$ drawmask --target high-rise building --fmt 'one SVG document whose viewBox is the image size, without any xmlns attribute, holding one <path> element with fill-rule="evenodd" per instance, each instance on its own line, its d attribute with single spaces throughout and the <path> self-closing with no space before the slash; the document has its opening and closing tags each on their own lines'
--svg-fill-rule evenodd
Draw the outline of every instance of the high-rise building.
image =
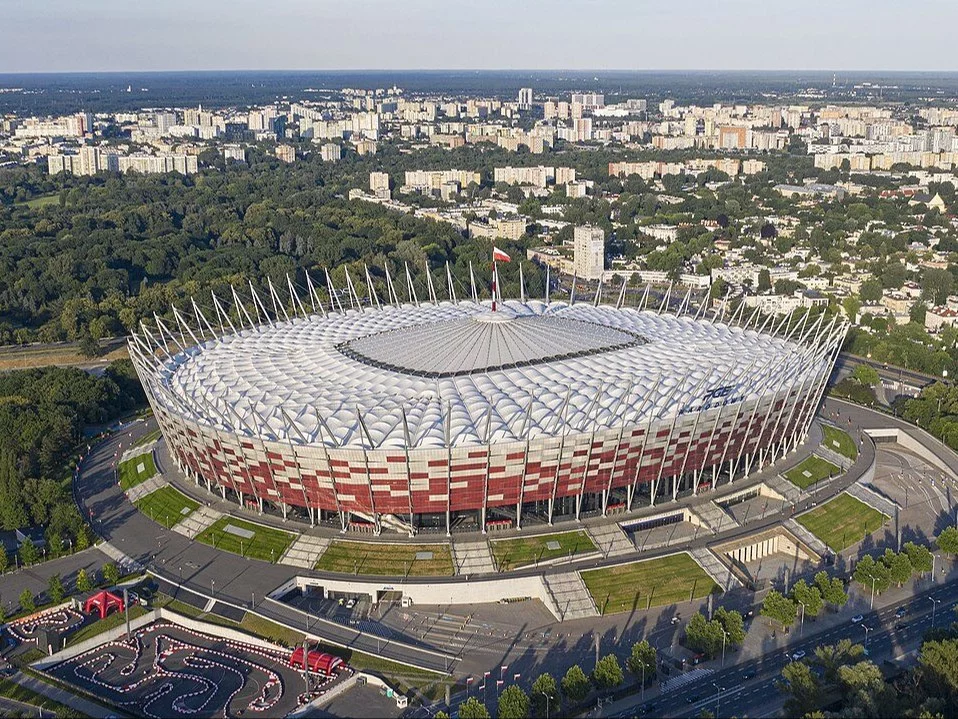
<svg viewBox="0 0 958 719">
<path fill-rule="evenodd" d="M 369 178 L 370 191 L 378 198 L 387 199 L 391 198 L 390 187 L 390 179 L 388 173 L 382 172 L 371 172 Z"/>
<path fill-rule="evenodd" d="M 328 143 L 321 146 L 320 154 L 323 161 L 337 161 L 341 159 L 341 149 L 340 145 L 333 143 Z"/>
<path fill-rule="evenodd" d="M 531 108 L 533 101 L 533 88 L 520 88 L 518 95 L 518 103 L 521 109 L 527 109 Z"/>
<path fill-rule="evenodd" d="M 604 95 L 595 93 L 572 93 L 571 102 L 582 106 L 586 110 L 592 110 L 604 107 Z"/>
<path fill-rule="evenodd" d="M 604 248 L 605 241 L 604 230 L 594 226 L 577 226 L 574 230 L 574 257 L 573 261 L 575 274 L 580 278 L 592 280 L 601 278 L 604 268 L 605 259 Z"/>
<path fill-rule="evenodd" d="M 281 144 L 276 147 L 275 152 L 276 157 L 287 163 L 291 163 L 295 162 L 296 156 L 295 146 Z"/>
</svg>

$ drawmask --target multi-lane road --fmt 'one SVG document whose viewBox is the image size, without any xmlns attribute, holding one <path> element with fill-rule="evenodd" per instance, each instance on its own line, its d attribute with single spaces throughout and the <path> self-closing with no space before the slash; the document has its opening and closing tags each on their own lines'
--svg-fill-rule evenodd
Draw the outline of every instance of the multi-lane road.
<svg viewBox="0 0 958 719">
<path fill-rule="evenodd" d="M 799 628 L 792 629 L 796 639 L 785 648 L 780 647 L 758 658 L 722 668 L 718 659 L 702 666 L 708 671 L 700 679 L 685 685 L 677 691 L 662 694 L 645 702 L 636 696 L 624 706 L 620 702 L 609 716 L 630 717 L 642 713 L 658 716 L 683 717 L 697 715 L 703 708 L 718 716 L 764 716 L 783 705 L 784 699 L 776 684 L 783 668 L 797 652 L 805 652 L 803 661 L 811 661 L 817 646 L 838 643 L 842 638 L 865 645 L 871 659 L 877 663 L 903 654 L 917 647 L 923 635 L 932 625 L 941 626 L 952 622 L 958 597 L 958 582 L 934 584 L 922 579 L 925 588 L 900 603 L 863 613 L 863 620 L 855 623 L 848 618 L 815 634 L 813 622 L 806 621 L 804 627 L 805 638 L 799 638 Z M 895 615 L 902 606 L 906 615 L 900 618 Z"/>
</svg>

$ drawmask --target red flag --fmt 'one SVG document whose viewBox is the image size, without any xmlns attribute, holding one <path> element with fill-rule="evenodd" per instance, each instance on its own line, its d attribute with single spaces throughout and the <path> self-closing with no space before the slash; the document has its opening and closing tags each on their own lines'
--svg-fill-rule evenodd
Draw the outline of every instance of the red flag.
<svg viewBox="0 0 958 719">
<path fill-rule="evenodd" d="M 504 683 L 505 682 L 501 680 L 497 680 L 496 683 L 497 687 L 502 686 Z"/>
<path fill-rule="evenodd" d="M 493 247 L 493 262 L 511 262 L 511 257 L 507 253 L 496 247 Z"/>
<path fill-rule="evenodd" d="M 466 683 L 468 684 L 472 682 L 473 682 L 474 678 L 470 676 L 466 678 Z"/>
</svg>

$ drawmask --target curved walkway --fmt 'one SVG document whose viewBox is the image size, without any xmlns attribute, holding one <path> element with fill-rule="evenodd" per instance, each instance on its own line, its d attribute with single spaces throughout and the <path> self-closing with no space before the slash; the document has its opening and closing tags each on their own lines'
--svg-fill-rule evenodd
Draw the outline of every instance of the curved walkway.
<svg viewBox="0 0 958 719">
<path fill-rule="evenodd" d="M 131 443 L 149 431 L 149 422 L 137 425 L 130 433 L 114 437 L 95 447 L 82 464 L 76 488 L 77 500 L 98 533 L 120 551 L 149 567 L 150 571 L 170 583 L 215 600 L 218 604 L 248 610 L 253 607 L 265 617 L 292 627 L 303 628 L 329 641 L 372 654 L 441 671 L 449 670 L 457 658 L 437 650 L 390 641 L 337 624 L 317 619 L 278 602 L 263 599 L 266 595 L 298 575 L 357 580 L 353 575 L 325 575 L 319 572 L 243 558 L 190 540 L 151 521 L 134 507 L 116 484 L 114 470 L 116 459 Z M 541 577 L 642 559 L 649 559 L 678 551 L 704 548 L 717 541 L 725 541 L 760 531 L 788 520 L 796 509 L 786 505 L 782 510 L 767 515 L 761 520 L 717 534 L 711 533 L 680 545 L 643 552 L 639 555 L 596 558 L 545 569 L 530 567 L 510 572 L 508 576 L 518 578 Z M 858 459 L 845 475 L 829 484 L 829 493 L 842 491 L 865 473 L 874 464 L 875 452 L 873 442 L 865 440 L 862 445 Z M 503 574 L 489 577 L 407 578 L 375 577 L 374 582 L 436 585 L 437 581 L 471 583 L 503 580 Z M 790 466 L 817 448 L 817 432 L 809 445 L 787 459 Z M 655 513 L 689 504 L 659 506 Z M 778 474 L 780 467 L 766 468 L 765 473 Z M 862 409 L 863 418 L 877 413 Z M 736 483 L 736 490 L 745 487 L 747 483 Z M 748 483 L 762 481 L 760 474 Z M 578 528 L 575 523 L 569 522 L 569 529 Z M 878 424 L 886 418 L 877 414 Z M 712 497 L 705 496 L 700 501 L 711 501 Z M 562 531 L 559 526 L 548 531 Z"/>
</svg>

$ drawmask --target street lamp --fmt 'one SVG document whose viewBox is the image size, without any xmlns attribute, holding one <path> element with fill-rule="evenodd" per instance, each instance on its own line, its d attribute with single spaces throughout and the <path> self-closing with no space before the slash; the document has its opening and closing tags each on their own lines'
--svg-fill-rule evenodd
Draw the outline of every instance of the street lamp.
<svg viewBox="0 0 958 719">
<path fill-rule="evenodd" d="M 804 617 L 806 606 L 804 602 L 799 601 L 801 608 L 800 632 L 800 637 L 803 636 Z"/>
<path fill-rule="evenodd" d="M 933 582 L 935 582 L 935 571 L 937 556 L 936 554 L 933 554 L 933 564 L 931 580 Z"/>
<path fill-rule="evenodd" d="M 727 631 L 723 628 L 721 628 L 723 634 L 722 657 L 722 666 L 725 667 L 725 661 L 726 643 L 728 635 Z"/>
<path fill-rule="evenodd" d="M 719 713 L 719 709 L 721 693 L 724 691 L 724 688 L 718 686 L 717 683 L 713 682 L 713 686 L 717 689 L 716 698 L 716 715 L 720 714 Z"/>
<path fill-rule="evenodd" d="M 874 602 L 875 582 L 877 578 L 873 576 L 872 579 L 871 600 L 870 601 L 870 610 L 874 609 L 873 608 Z"/>
<path fill-rule="evenodd" d="M 211 597 L 212 599 L 215 595 L 215 579 L 211 579 Z"/>
<path fill-rule="evenodd" d="M 547 699 L 546 715 L 546 719 L 549 719 L 551 696 L 546 692 L 541 691 L 538 693 L 542 695 Z"/>
<path fill-rule="evenodd" d="M 941 602 L 941 599 L 936 599 L 932 597 L 928 597 L 929 601 L 933 602 L 933 607 L 931 627 L 934 628 L 935 622 L 935 616 L 937 604 Z"/>
<path fill-rule="evenodd" d="M 864 648 L 866 648 L 867 650 L 868 638 L 868 634 L 872 629 L 873 628 L 863 625 L 862 626 L 863 630 L 864 628 L 865 633 L 865 637 Z"/>
</svg>

